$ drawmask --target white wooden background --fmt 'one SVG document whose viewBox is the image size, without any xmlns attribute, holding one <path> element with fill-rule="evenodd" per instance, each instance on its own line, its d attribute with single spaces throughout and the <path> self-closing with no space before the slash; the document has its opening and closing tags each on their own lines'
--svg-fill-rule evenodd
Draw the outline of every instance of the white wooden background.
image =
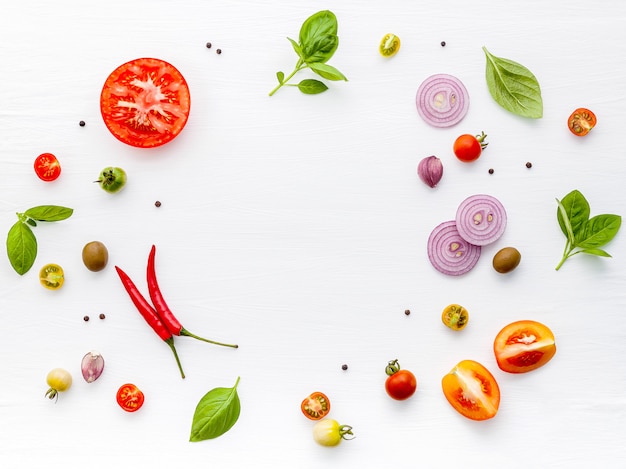
<svg viewBox="0 0 626 469">
<path fill-rule="evenodd" d="M 18 212 L 39 204 L 67 205 L 76 211 L 68 221 L 35 227 L 40 249 L 34 269 L 20 278 L 6 260 L 0 264 L 0 466 L 7 468 L 131 467 L 329 468 L 490 467 L 617 467 L 626 457 L 625 235 L 621 232 L 607 248 L 613 259 L 575 258 L 555 272 L 565 241 L 556 221 L 556 199 L 577 188 L 590 200 L 592 213 L 626 214 L 624 128 L 626 96 L 626 8 L 621 0 L 519 1 L 268 1 L 112 0 L 105 2 L 23 0 L 4 2 L 0 16 L 0 228 L 6 234 Z M 106 75 L 126 60 L 150 55 L 172 62 L 189 81 L 193 106 L 187 127 L 176 140 L 158 149 L 144 150 L 124 146 L 108 133 L 99 114 L 99 94 Z M 433 226 L 452 218 L 461 199 L 478 192 L 498 196 L 510 216 L 504 238 L 486 249 L 475 270 L 460 278 L 442 277 L 428 262 L 425 243 Z M 278 70 L 289 72 L 297 59 L 286 37 L 296 37 L 303 20 L 320 9 L 330 9 L 338 16 L 340 47 L 330 62 L 348 76 L 348 83 L 333 83 L 324 95 L 306 96 L 291 87 L 269 97 Z M 189 331 L 241 345 L 236 351 L 185 339 L 175 342 L 188 377 L 181 381 L 169 350 L 135 312 L 112 267 L 119 264 L 142 287 L 150 245 L 156 244 L 159 280 L 168 301 Z M 491 344 L 501 326 L 518 319 L 537 319 L 553 329 L 559 351 L 546 367 L 524 376 L 508 375 L 497 370 Z M 441 391 L 440 378 L 462 359 L 476 359 L 491 369 L 501 385 L 500 413 L 487 423 L 465 420 L 448 405 Z M 486 86 L 483 44 L 494 54 L 527 65 L 541 83 L 545 108 L 543 120 L 520 119 L 493 103 Z M 429 127 L 417 115 L 413 98 L 421 80 L 434 73 L 449 73 L 463 80 L 472 98 L 468 115 L 458 126 L 446 130 Z M 232 386 L 238 375 L 242 411 L 238 423 L 223 437 L 198 443 L 188 443 L 192 415 L 199 398 L 211 388 Z M 325 392 L 332 401 L 331 417 L 353 426 L 357 439 L 329 449 L 314 444 L 311 423 L 300 414 L 299 402 L 315 389 Z M 417 395 L 405 402 L 394 402 L 384 394 L 385 364 L 397 357 L 419 380 Z M 467 166 L 455 160 L 450 148 L 457 135 L 486 131 L 490 145 L 479 161 Z M 53 367 L 67 367 L 74 376 L 74 386 L 54 404 L 44 398 L 46 373 Z M 91 182 L 108 165 L 125 167 L 130 180 L 125 191 L 111 197 Z M 96 239 L 107 244 L 110 266 L 96 275 L 84 269 L 80 254 L 84 243 Z M 136 383 L 146 394 L 146 405 L 136 414 L 125 414 L 115 403 L 115 390 L 126 381 Z M 573 108 L 592 108 L 600 122 L 586 139 L 575 138 L 567 131 L 566 120 Z M 437 189 L 431 190 L 416 178 L 417 161 L 433 153 L 442 159 L 446 174 Z M 43 151 L 57 154 L 64 171 L 55 183 L 39 182 L 32 169 L 33 159 Z M 512 275 L 502 276 L 491 269 L 491 256 L 506 244 L 519 248 L 523 262 Z M 471 323 L 459 334 L 440 324 L 441 308 L 454 301 L 468 307 Z M 80 375 L 80 359 L 92 348 L 101 352 L 107 362 L 102 378 L 88 386 Z M 61 263 L 67 275 L 62 291 L 46 291 L 38 284 L 37 269 L 47 262 Z M 378 42 L 389 31 L 402 38 L 401 53 L 387 61 L 378 55 Z"/>
</svg>

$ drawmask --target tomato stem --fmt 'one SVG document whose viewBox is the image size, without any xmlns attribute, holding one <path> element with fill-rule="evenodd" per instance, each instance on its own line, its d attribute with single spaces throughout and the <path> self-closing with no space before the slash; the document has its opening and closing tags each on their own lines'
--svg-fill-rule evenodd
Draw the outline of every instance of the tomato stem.
<svg viewBox="0 0 626 469">
<path fill-rule="evenodd" d="M 394 360 L 390 361 L 389 362 L 387 366 L 386 365 L 385 371 L 388 376 L 390 376 L 396 373 L 401 369 L 399 363 L 397 359 Z"/>
<path fill-rule="evenodd" d="M 355 437 L 352 431 L 352 427 L 348 425 L 341 425 L 339 428 L 339 433 L 342 439 L 349 440 L 355 438 Z"/>
<path fill-rule="evenodd" d="M 476 138 L 479 143 L 480 143 L 481 147 L 483 150 L 487 147 L 488 144 L 489 143 L 484 141 L 487 136 L 484 132 L 485 131 L 481 131 L 481 135 L 476 135 Z"/>
</svg>

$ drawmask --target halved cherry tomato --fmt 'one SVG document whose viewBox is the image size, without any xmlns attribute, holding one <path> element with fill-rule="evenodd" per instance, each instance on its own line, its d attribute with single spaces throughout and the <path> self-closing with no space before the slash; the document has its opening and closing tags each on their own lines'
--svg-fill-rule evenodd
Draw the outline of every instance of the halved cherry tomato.
<svg viewBox="0 0 626 469">
<path fill-rule="evenodd" d="M 301 410 L 306 417 L 312 420 L 319 420 L 326 416 L 330 411 L 330 401 L 326 395 L 320 392 L 314 392 L 301 402 Z"/>
<path fill-rule="evenodd" d="M 39 273 L 39 277 L 41 285 L 47 289 L 54 290 L 60 289 L 64 283 L 64 272 L 61 266 L 54 264 L 45 264 L 41 269 Z"/>
<path fill-rule="evenodd" d="M 568 117 L 568 126 L 570 131 L 577 136 L 586 136 L 592 128 L 596 125 L 597 121 L 595 114 L 587 108 L 578 108 Z"/>
<path fill-rule="evenodd" d="M 395 55 L 399 51 L 401 44 L 399 37 L 394 34 L 389 33 L 385 35 L 382 39 L 379 46 L 379 51 L 382 56 L 387 57 L 391 57 Z"/>
<path fill-rule="evenodd" d="M 34 164 L 34 169 L 38 177 L 42 180 L 48 182 L 56 180 L 59 176 L 61 172 L 61 167 L 56 155 L 49 153 L 43 153 L 36 158 Z"/>
<path fill-rule="evenodd" d="M 139 58 L 126 63 L 115 69 L 106 80 L 101 93 L 100 106 L 102 116 L 107 127 L 117 139 L 131 146 L 146 148 L 160 146 L 172 140 L 181 132 L 187 121 L 190 109 L 190 96 L 188 86 L 182 74 L 173 66 L 165 61 L 153 58 Z"/>
<path fill-rule="evenodd" d="M 454 330 L 460 330 L 464 328 L 467 324 L 469 320 L 469 314 L 466 308 L 460 305 L 456 304 L 450 304 L 443 310 L 442 315 L 442 322 L 448 327 Z"/>
<path fill-rule="evenodd" d="M 388 364 L 385 370 L 388 376 L 385 382 L 385 388 L 388 395 L 395 400 L 405 400 L 412 396 L 415 392 L 417 387 L 417 380 L 414 374 L 407 370 L 402 370 L 397 360 L 391 360 Z"/>
<path fill-rule="evenodd" d="M 453 145 L 453 151 L 455 155 L 460 161 L 467 162 L 472 162 L 478 159 L 481 155 L 483 149 L 485 149 L 488 143 L 484 141 L 487 136 L 483 131 L 481 135 L 475 136 L 468 134 L 463 134 L 456 139 Z"/>
<path fill-rule="evenodd" d="M 134 412 L 140 409 L 144 402 L 144 395 L 142 391 L 138 389 L 136 385 L 128 383 L 121 386 L 117 391 L 116 398 L 118 405 L 124 410 L 128 412 Z"/>
<path fill-rule="evenodd" d="M 542 323 L 530 320 L 520 320 L 512 323 L 504 327 L 497 335 L 494 342 L 494 351 L 497 363 L 501 370 L 511 373 L 525 373 L 536 369 L 546 364 L 556 353 L 555 337 L 550 329 Z"/>
<path fill-rule="evenodd" d="M 466 417 L 473 420 L 486 420 L 494 417 L 498 411 L 500 400 L 500 392 L 499 387 L 493 375 L 481 364 L 472 360 L 462 360 L 442 379 L 442 387 L 444 395 L 453 408 Z"/>
</svg>

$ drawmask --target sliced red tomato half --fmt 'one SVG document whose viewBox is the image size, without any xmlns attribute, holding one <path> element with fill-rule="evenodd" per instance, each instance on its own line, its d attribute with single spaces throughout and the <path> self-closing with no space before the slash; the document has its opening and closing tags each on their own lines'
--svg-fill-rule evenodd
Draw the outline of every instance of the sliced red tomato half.
<svg viewBox="0 0 626 469">
<path fill-rule="evenodd" d="M 481 364 L 472 360 L 462 360 L 442 379 L 442 387 L 445 397 L 455 410 L 467 418 L 474 420 L 486 420 L 494 417 L 498 411 L 500 400 L 500 392 L 498 384 L 492 374 Z"/>
<path fill-rule="evenodd" d="M 497 335 L 494 341 L 494 351 L 498 367 L 508 373 L 525 373 L 536 369 L 544 365 L 553 358 L 556 352 L 555 338 L 551 330 L 543 324 L 533 320 L 520 320 L 512 323 L 504 327 Z"/>
<path fill-rule="evenodd" d="M 36 158 L 34 164 L 34 169 L 38 177 L 42 180 L 48 182 L 56 180 L 59 176 L 61 172 L 61 167 L 59 162 L 55 155 L 50 153 L 43 153 Z"/>
<path fill-rule="evenodd" d="M 188 86 L 182 74 L 172 65 L 162 60 L 153 58 L 139 58 L 126 63 L 115 69 L 106 80 L 100 96 L 100 110 L 106 126 L 117 139 L 131 146 L 144 148 L 157 147 L 174 139 L 183 129 L 188 119 L 190 108 L 190 95 Z"/>
</svg>

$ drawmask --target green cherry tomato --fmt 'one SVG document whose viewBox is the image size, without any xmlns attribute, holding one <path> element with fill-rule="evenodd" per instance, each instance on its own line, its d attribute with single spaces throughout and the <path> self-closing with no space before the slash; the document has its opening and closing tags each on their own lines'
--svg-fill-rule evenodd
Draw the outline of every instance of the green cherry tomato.
<svg viewBox="0 0 626 469">
<path fill-rule="evenodd" d="M 46 380 L 49 388 L 45 395 L 48 399 L 56 399 L 59 392 L 63 392 L 67 390 L 71 387 L 72 383 L 72 377 L 70 373 L 66 370 L 61 368 L 55 368 L 48 373 Z"/>
<path fill-rule="evenodd" d="M 116 167 L 105 167 L 100 173 L 97 182 L 104 191 L 111 193 L 115 193 L 120 191 L 125 186 L 127 179 L 126 172 L 122 168 Z"/>
<path fill-rule="evenodd" d="M 340 425 L 335 419 L 323 419 L 316 423 L 313 428 L 313 439 L 319 444 L 323 446 L 336 446 L 340 444 L 343 439 L 353 439 L 352 426 Z"/>
<path fill-rule="evenodd" d="M 387 57 L 391 57 L 395 55 L 399 51 L 401 43 L 399 37 L 395 35 L 390 33 L 385 35 L 382 39 L 379 46 L 379 51 L 382 56 Z"/>
</svg>

